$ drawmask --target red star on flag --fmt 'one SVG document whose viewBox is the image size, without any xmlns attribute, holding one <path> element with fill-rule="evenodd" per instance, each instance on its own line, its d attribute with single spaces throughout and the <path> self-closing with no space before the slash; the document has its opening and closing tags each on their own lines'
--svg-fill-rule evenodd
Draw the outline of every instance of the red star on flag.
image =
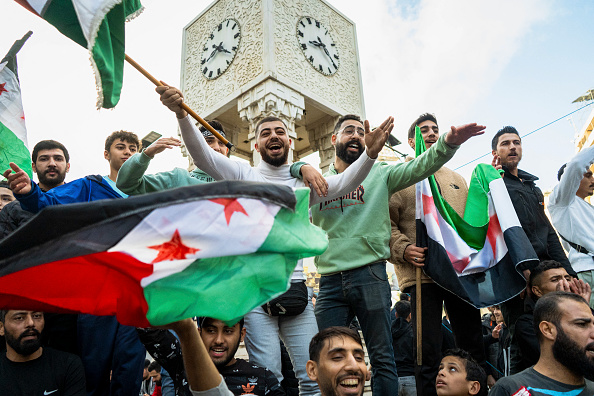
<svg viewBox="0 0 594 396">
<path fill-rule="evenodd" d="M 439 221 L 437 215 L 437 210 L 434 202 L 433 197 L 423 194 L 422 195 L 423 209 L 424 215 L 431 214 L 439 226 Z"/>
<path fill-rule="evenodd" d="M 6 89 L 5 88 L 6 83 L 2 83 L 1 85 L 0 83 L 0 94 L 1 96 L 3 92 L 10 92 Z"/>
<path fill-rule="evenodd" d="M 235 212 L 239 212 L 249 216 L 241 204 L 237 200 L 236 198 L 221 198 L 217 199 L 210 200 L 210 201 L 224 206 L 224 211 L 227 224 L 229 225 L 231 217 Z"/>
<path fill-rule="evenodd" d="M 156 250 L 159 252 L 157 256 L 151 263 L 156 263 L 164 261 L 171 261 L 185 259 L 188 254 L 192 254 L 197 252 L 201 249 L 192 248 L 184 245 L 182 241 L 178 230 L 176 230 L 173 235 L 171 240 L 160 245 L 150 246 L 148 248 Z"/>
<path fill-rule="evenodd" d="M 493 256 L 496 257 L 496 246 L 498 237 L 502 235 L 502 231 L 497 215 L 492 215 L 490 219 L 487 232 L 487 237 L 490 243 L 493 252 Z"/>
</svg>

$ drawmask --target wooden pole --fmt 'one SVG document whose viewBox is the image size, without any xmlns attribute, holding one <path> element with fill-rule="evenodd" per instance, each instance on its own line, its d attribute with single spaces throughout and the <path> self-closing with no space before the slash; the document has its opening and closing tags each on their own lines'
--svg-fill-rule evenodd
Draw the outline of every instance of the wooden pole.
<svg viewBox="0 0 594 396">
<path fill-rule="evenodd" d="M 183 102 L 182 101 L 181 107 L 189 114 L 208 130 L 218 139 L 226 145 L 229 149 L 233 149 L 234 145 L 224 137 L 203 119 Z M 154 84 L 157 86 L 164 86 L 161 82 L 154 77 L 143 68 L 126 54 L 125 56 L 125 60 L 142 74 Z"/>
<path fill-rule="evenodd" d="M 415 267 L 416 275 L 416 336 L 416 352 L 417 356 L 416 357 L 417 365 L 420 366 L 422 365 L 422 319 L 421 286 L 421 273 L 422 269 L 419 267 Z"/>
</svg>

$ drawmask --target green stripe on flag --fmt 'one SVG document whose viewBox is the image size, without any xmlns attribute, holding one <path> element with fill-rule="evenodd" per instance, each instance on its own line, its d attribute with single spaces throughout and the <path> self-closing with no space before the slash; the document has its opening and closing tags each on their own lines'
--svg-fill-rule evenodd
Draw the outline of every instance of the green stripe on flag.
<svg viewBox="0 0 594 396">
<path fill-rule="evenodd" d="M 464 218 L 461 218 L 456 212 L 442 197 L 438 187 L 434 176 L 432 175 L 428 178 L 435 205 L 441 216 L 458 234 L 469 246 L 477 250 L 481 250 L 485 243 L 489 220 L 489 184 L 494 180 L 501 178 L 499 171 L 487 164 L 479 164 L 474 170 L 471 177 L 465 209 Z M 417 157 L 427 150 L 419 127 L 415 127 L 415 152 Z"/>
<path fill-rule="evenodd" d="M 31 155 L 28 149 L 22 140 L 17 137 L 10 129 L 0 122 L 0 173 L 10 168 L 9 163 L 14 162 L 32 178 Z"/>
</svg>

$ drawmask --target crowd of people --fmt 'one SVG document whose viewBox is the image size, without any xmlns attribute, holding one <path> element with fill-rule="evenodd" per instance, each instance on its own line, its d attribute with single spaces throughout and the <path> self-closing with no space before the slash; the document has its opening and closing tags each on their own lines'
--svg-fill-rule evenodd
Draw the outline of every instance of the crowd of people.
<svg viewBox="0 0 594 396">
<path fill-rule="evenodd" d="M 244 180 L 310 188 L 311 221 L 328 233 L 329 248 L 314 260 L 321 278 L 314 308 L 311 288 L 306 288 L 302 262 L 297 263 L 286 293 L 254 309 L 236 324 L 205 317 L 183 320 L 162 328 L 136 328 L 119 324 L 115 317 L 28 311 L 17 307 L 0 313 L 0 335 L 4 337 L 6 350 L 0 357 L 0 395 L 124 395 L 128 396 L 219 395 L 362 395 L 368 380 L 375 395 L 553 395 L 594 395 L 594 300 L 590 292 L 594 279 L 594 208 L 585 199 L 594 192 L 594 179 L 590 167 L 594 160 L 594 146 L 583 150 L 559 171 L 559 182 L 548 200 L 553 226 L 545 215 L 543 194 L 535 183 L 538 178 L 518 168 L 522 155 L 522 139 L 513 127 L 503 128 L 492 137 L 493 166 L 500 171 L 522 227 L 541 262 L 536 265 L 521 263 L 517 266 L 527 280 L 524 293 L 491 308 L 487 316 L 423 274 L 421 279 L 422 309 L 416 312 L 416 270 L 424 266 L 428 248 L 416 245 L 415 184 L 433 174 L 444 199 L 462 216 L 469 187 L 462 176 L 444 167 L 464 141 L 484 133 L 484 125 L 466 124 L 441 133 L 434 114 L 422 114 L 408 130 L 409 145 L 415 147 L 415 131 L 418 126 L 428 151 L 397 165 L 375 161 L 394 126 L 390 116 L 374 130 L 357 115 L 340 116 L 331 135 L 336 157 L 325 176 L 304 162 L 289 163 L 290 140 L 285 122 L 274 115 L 261 119 L 255 127 L 256 149 L 263 160 L 255 167 L 230 159 L 227 147 L 203 126 L 197 127 L 182 107 L 183 93 L 171 86 L 157 87 L 162 103 L 176 115 L 185 145 L 197 168 L 191 172 L 180 168 L 147 175 L 151 160 L 162 151 L 182 145 L 176 137 L 162 138 L 143 149 L 136 134 L 119 130 L 107 138 L 103 154 L 110 167 L 106 175 L 91 175 L 66 183 L 70 165 L 67 147 L 53 139 L 39 142 L 32 150 L 32 171 L 37 174 L 37 184 L 15 164 L 3 173 L 7 181 L 0 185 L 0 239 L 6 238 L 46 206 L 114 199 L 221 180 Z M 392 307 L 386 262 L 393 263 L 403 298 Z M 250 362 L 235 357 L 242 340 Z M 208 123 L 225 138 L 224 126 L 214 120 Z M 416 315 L 422 318 L 421 340 L 417 343 Z M 422 348 L 422 364 L 416 364 L 417 344 Z"/>
</svg>

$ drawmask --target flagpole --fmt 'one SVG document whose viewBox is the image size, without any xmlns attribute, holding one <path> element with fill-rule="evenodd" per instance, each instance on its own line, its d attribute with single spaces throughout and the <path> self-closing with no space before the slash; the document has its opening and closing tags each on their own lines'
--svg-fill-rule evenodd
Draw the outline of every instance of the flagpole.
<svg viewBox="0 0 594 396">
<path fill-rule="evenodd" d="M 421 298 L 421 267 L 415 267 L 416 283 L 416 336 L 416 348 L 417 354 L 416 359 L 418 367 L 422 365 L 422 315 L 421 311 L 422 307 Z"/>
<path fill-rule="evenodd" d="M 194 118 L 203 126 L 208 130 L 218 139 L 225 144 L 225 146 L 232 150 L 233 144 L 230 142 L 218 132 L 210 125 L 196 113 L 183 102 L 182 101 L 181 107 L 189 114 Z M 132 59 L 126 54 L 125 56 L 125 60 L 142 74 L 153 83 L 157 86 L 164 86 L 161 82 L 154 77 L 136 62 Z"/>
</svg>

